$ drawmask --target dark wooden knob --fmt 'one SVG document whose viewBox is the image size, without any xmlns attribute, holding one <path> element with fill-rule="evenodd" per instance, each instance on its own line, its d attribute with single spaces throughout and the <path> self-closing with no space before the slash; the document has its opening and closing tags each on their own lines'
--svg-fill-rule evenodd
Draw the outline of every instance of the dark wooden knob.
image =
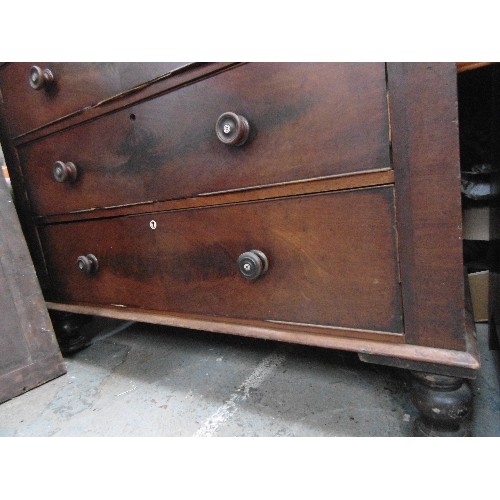
<svg viewBox="0 0 500 500">
<path fill-rule="evenodd" d="M 53 175 L 54 179 L 58 182 L 67 182 L 71 183 L 75 181 L 77 177 L 77 169 L 76 165 L 72 162 L 68 162 L 56 161 L 53 165 Z"/>
<path fill-rule="evenodd" d="M 79 256 L 76 263 L 78 268 L 83 274 L 90 275 L 96 274 L 99 268 L 98 261 L 95 255 L 89 254 L 85 256 Z"/>
<path fill-rule="evenodd" d="M 240 146 L 244 144 L 248 138 L 250 129 L 249 124 L 246 118 L 231 112 L 225 112 L 218 119 L 215 127 L 217 136 L 220 141 L 225 144 L 235 146 Z"/>
<path fill-rule="evenodd" d="M 54 75 L 51 70 L 47 68 L 42 70 L 39 66 L 34 66 L 30 68 L 29 78 L 29 82 L 31 87 L 36 90 L 40 90 L 43 88 L 49 88 L 54 82 Z"/>
<path fill-rule="evenodd" d="M 240 273 L 244 278 L 251 280 L 255 280 L 264 274 L 268 268 L 268 260 L 266 256 L 262 251 L 256 250 L 250 250 L 252 251 L 245 252 L 239 256 L 237 262 Z"/>
</svg>

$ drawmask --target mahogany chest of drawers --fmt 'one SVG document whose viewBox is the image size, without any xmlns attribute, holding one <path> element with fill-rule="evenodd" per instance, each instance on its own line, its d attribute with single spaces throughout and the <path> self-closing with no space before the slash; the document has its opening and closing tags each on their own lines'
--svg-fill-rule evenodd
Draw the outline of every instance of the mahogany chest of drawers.
<svg viewBox="0 0 500 500">
<path fill-rule="evenodd" d="M 107 316 L 356 351 L 362 360 L 411 369 L 415 375 L 415 403 L 424 416 L 416 423 L 417 434 L 462 433 L 471 397 L 463 378 L 472 378 L 479 365 L 472 322 L 466 308 L 463 275 L 456 72 L 455 64 L 360 63 L 8 63 L 0 66 L 1 137 L 23 226 L 49 310 Z M 428 409 L 441 404 L 441 419 Z"/>
</svg>

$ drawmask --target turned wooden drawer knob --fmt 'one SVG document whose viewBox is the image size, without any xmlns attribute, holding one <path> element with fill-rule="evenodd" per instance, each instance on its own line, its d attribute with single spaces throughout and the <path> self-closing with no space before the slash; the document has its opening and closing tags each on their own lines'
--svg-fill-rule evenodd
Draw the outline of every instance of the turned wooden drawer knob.
<svg viewBox="0 0 500 500">
<path fill-rule="evenodd" d="M 250 131 L 249 124 L 246 118 L 231 112 L 225 112 L 218 119 L 215 127 L 217 136 L 220 141 L 225 144 L 235 146 L 240 146 L 244 144 L 248 138 L 249 132 Z"/>
<path fill-rule="evenodd" d="M 239 256 L 237 262 L 240 273 L 243 277 L 250 280 L 254 280 L 263 275 L 268 270 L 268 260 L 265 254 L 258 250 L 250 250 L 252 251 L 245 252 Z"/>
<path fill-rule="evenodd" d="M 96 274 L 99 268 L 98 261 L 95 255 L 89 254 L 85 256 L 79 256 L 76 263 L 78 268 L 83 274 L 90 275 Z"/>
<path fill-rule="evenodd" d="M 77 169 L 76 165 L 72 162 L 68 162 L 56 161 L 53 166 L 53 175 L 54 179 L 58 182 L 67 182 L 71 183 L 75 181 L 77 177 Z"/>
<path fill-rule="evenodd" d="M 36 90 L 40 90 L 43 88 L 49 88 L 54 82 L 54 75 L 51 70 L 47 68 L 42 70 L 39 66 L 34 66 L 30 68 L 29 78 L 29 82 L 31 87 Z"/>
</svg>

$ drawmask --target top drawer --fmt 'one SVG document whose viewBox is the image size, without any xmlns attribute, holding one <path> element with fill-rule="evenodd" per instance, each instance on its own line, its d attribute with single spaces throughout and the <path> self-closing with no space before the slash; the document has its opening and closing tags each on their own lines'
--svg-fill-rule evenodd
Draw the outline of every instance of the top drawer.
<svg viewBox="0 0 500 500">
<path fill-rule="evenodd" d="M 19 63 L 7 64 L 0 69 L 0 88 L 2 93 L 7 121 L 9 125 L 11 136 L 15 137 L 51 122 L 56 119 L 93 104 L 177 68 L 186 63 L 130 63 L 126 62 L 114 63 L 42 63 Z M 30 84 L 30 70 L 34 65 L 43 70 L 49 69 L 53 76 L 53 82 L 36 90 Z"/>
<path fill-rule="evenodd" d="M 390 166 L 388 117 L 384 63 L 320 63 L 251 63 L 236 68 L 116 112 L 20 146 L 18 151 L 34 213 L 41 215 L 67 213 L 73 211 L 173 199 L 318 178 L 386 168 Z M 220 123 L 219 134 L 215 131 L 219 117 L 228 112 L 244 117 L 249 125 L 248 140 L 242 145 L 225 144 L 223 140 L 226 126 L 231 138 L 234 122 Z M 64 182 L 55 182 L 52 165 L 74 164 L 76 174 Z"/>
</svg>

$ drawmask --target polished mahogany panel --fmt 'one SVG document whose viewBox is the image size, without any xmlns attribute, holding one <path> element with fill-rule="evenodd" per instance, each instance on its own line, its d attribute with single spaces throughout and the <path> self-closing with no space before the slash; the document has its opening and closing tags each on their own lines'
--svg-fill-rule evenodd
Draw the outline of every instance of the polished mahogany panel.
<svg viewBox="0 0 500 500">
<path fill-rule="evenodd" d="M 388 63 L 394 168 L 400 263 L 402 274 L 402 292 L 405 311 L 405 331 L 407 342 L 437 348 L 466 349 L 466 317 L 464 308 L 465 296 L 463 273 L 463 255 L 460 168 L 456 71 L 454 63 Z"/>
<path fill-rule="evenodd" d="M 388 122 L 384 65 L 378 63 L 358 64 L 313 63 L 291 64 L 249 63 L 184 87 L 156 98 L 19 147 L 18 151 L 26 179 L 29 197 L 36 214 L 57 214 L 80 210 L 172 199 L 230 190 L 380 169 L 390 167 Z M 76 183 L 59 183 L 54 181 L 52 167 L 58 161 L 75 163 L 78 172 Z M 233 126 L 241 127 L 233 139 Z M 223 142 L 225 128 L 229 139 Z"/>
<path fill-rule="evenodd" d="M 402 331 L 402 311 L 397 261 L 393 188 L 388 186 L 198 209 L 193 209 L 44 226 L 40 230 L 52 284 L 49 300 L 56 302 L 119 305 L 171 312 L 312 324 L 397 333 Z M 260 273 L 248 280 L 241 273 L 238 256 L 256 250 L 265 256 Z M 94 271 L 90 274 L 76 265 L 90 256 L 96 260 Z"/>
</svg>

